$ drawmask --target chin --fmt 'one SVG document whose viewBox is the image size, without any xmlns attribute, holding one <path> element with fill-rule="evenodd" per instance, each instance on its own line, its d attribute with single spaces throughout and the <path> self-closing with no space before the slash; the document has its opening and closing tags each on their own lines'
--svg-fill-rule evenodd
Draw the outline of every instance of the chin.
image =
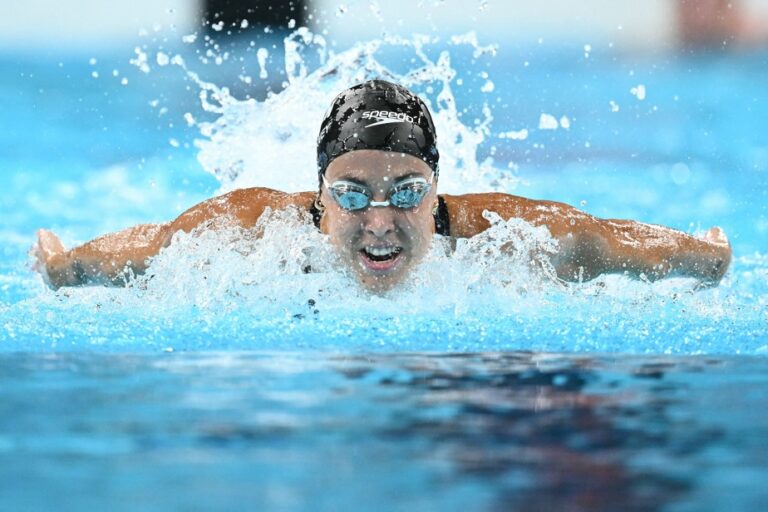
<svg viewBox="0 0 768 512">
<path fill-rule="evenodd" d="M 363 288 L 374 293 L 385 293 L 395 288 L 403 282 L 406 273 L 404 268 L 391 273 L 369 272 L 362 268 L 358 268 L 358 279 Z"/>
<path fill-rule="evenodd" d="M 383 294 L 397 287 L 397 286 L 401 281 L 400 279 L 373 277 L 365 275 L 367 276 L 360 276 L 359 280 L 363 288 L 369 292 L 376 294 Z"/>
<path fill-rule="evenodd" d="M 363 287 L 372 292 L 381 293 L 385 292 L 393 288 L 403 280 L 409 266 L 410 258 L 409 254 L 405 251 L 399 251 L 388 258 L 373 259 L 363 251 L 359 251 L 354 256 L 354 262 L 358 277 Z"/>
</svg>

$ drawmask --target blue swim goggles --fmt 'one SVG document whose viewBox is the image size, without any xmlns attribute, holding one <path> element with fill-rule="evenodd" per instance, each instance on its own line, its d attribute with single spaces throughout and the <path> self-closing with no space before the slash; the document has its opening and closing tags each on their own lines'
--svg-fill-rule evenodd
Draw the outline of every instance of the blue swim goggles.
<svg viewBox="0 0 768 512">
<path fill-rule="evenodd" d="M 330 185 L 323 175 L 323 184 L 340 207 L 349 211 L 361 210 L 367 207 L 385 207 L 390 205 L 403 209 L 415 208 L 420 204 L 431 189 L 434 176 L 434 171 L 428 180 L 422 177 L 408 178 L 394 183 L 388 192 L 387 201 L 372 201 L 373 195 L 369 187 L 354 182 L 343 180 L 336 181 Z"/>
</svg>

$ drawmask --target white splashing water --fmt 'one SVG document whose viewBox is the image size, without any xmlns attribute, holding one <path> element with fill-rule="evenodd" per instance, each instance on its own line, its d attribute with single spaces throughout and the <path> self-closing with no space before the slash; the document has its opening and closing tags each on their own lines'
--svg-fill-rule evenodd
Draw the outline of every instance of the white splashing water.
<svg viewBox="0 0 768 512">
<path fill-rule="evenodd" d="M 450 193 L 459 193 L 470 189 L 475 191 L 512 190 L 517 180 L 507 172 L 494 169 L 490 162 L 478 162 L 477 149 L 488 135 L 492 118 L 489 107 L 483 110 L 484 119 L 472 128 L 461 123 L 451 86 L 456 72 L 451 66 L 450 53 L 443 50 L 435 61 L 427 56 L 426 47 L 437 42 L 427 37 L 405 39 L 392 37 L 358 44 L 338 54 L 328 52 L 324 38 L 302 26 L 284 40 L 286 88 L 262 101 L 235 99 L 226 88 L 202 81 L 194 73 L 187 71 L 201 86 L 201 104 L 206 111 L 217 114 L 217 120 L 198 125 L 204 138 L 197 142 L 200 163 L 221 182 L 222 191 L 251 186 L 262 186 L 289 191 L 304 191 L 312 188 L 317 181 L 315 143 L 321 120 L 332 99 L 344 89 L 368 79 L 381 78 L 400 83 L 420 94 L 429 105 L 435 121 L 441 156 L 441 168 L 451 169 L 440 178 L 440 191 Z M 399 73 L 388 68 L 377 59 L 377 53 L 393 48 L 410 51 L 417 62 L 409 71 Z M 489 49 L 478 46 L 475 35 L 453 38 L 452 45 L 472 45 L 479 56 Z M 321 64 L 317 69 L 310 69 L 307 57 L 310 53 L 319 56 Z"/>
<path fill-rule="evenodd" d="M 84 288 L 63 290 L 14 306 L 19 321 L 11 326 L 20 337 L 46 334 L 51 340 L 85 336 L 90 345 L 140 337 L 158 345 L 168 339 L 240 339 L 258 331 L 262 348 L 286 339 L 335 339 L 347 344 L 356 339 L 367 351 L 384 338 L 402 349 L 430 347 L 437 350 L 509 348 L 641 352 L 718 352 L 723 337 L 732 336 L 735 350 L 757 351 L 735 327 L 722 332 L 722 322 L 735 322 L 727 289 L 692 293 L 690 281 L 677 279 L 651 284 L 610 275 L 585 284 L 565 285 L 557 280 L 548 258 L 558 247 L 545 228 L 487 213 L 491 228 L 472 239 L 448 240 L 436 235 L 430 253 L 401 286 L 383 296 L 366 294 L 338 260 L 330 244 L 303 212 L 288 210 L 266 214 L 252 231 L 228 227 L 176 235 L 172 244 L 154 258 L 147 275 L 136 278 L 127 289 Z M 217 116 L 213 122 L 199 122 L 190 114 L 185 121 L 200 128 L 199 159 L 205 169 L 220 179 L 222 192 L 247 186 L 264 186 L 290 191 L 311 190 L 316 182 L 315 141 L 320 121 L 332 98 L 343 89 L 367 79 L 382 78 L 398 82 L 422 94 L 434 114 L 441 154 L 440 192 L 455 193 L 514 189 L 515 181 L 508 171 L 494 168 L 491 162 L 478 162 L 477 149 L 489 134 L 490 109 L 485 108 L 483 121 L 470 128 L 460 121 L 452 87 L 456 75 L 448 51 L 440 51 L 436 59 L 428 57 L 427 47 L 436 42 L 428 37 L 390 38 L 362 43 L 338 54 L 328 52 L 325 39 L 301 27 L 285 40 L 286 82 L 284 89 L 262 101 L 236 99 L 225 87 L 200 80 L 192 71 L 186 70 L 199 86 L 202 109 Z M 404 72 L 388 69 L 376 56 L 387 47 L 411 52 L 416 64 Z M 492 47 L 480 47 L 474 34 L 454 37 L 449 44 L 472 46 L 476 56 L 493 55 Z M 146 55 L 138 51 L 136 66 L 145 71 Z M 112 323 L 93 323 L 94 309 Z M 741 312 L 750 326 L 760 312 Z M 46 322 L 23 320 L 37 316 L 46 311 Z M 509 139 L 524 139 L 523 131 L 506 134 Z M 414 340 L 430 340 L 437 345 L 413 345 Z M 319 57 L 320 64 L 311 68 L 309 56 Z M 181 57 L 169 61 L 186 69 Z M 127 317 L 127 327 L 113 324 Z"/>
<path fill-rule="evenodd" d="M 554 294 L 562 293 L 548 258 L 558 248 L 546 228 L 536 227 L 518 219 L 503 220 L 492 212 L 485 215 L 492 227 L 472 239 L 457 240 L 453 248 L 449 239 L 436 235 L 431 250 L 402 285 L 382 296 L 372 295 L 362 289 L 340 261 L 325 236 L 316 230 L 306 212 L 289 209 L 265 213 L 253 229 L 246 230 L 232 226 L 220 218 L 219 225 L 175 235 L 172 243 L 154 258 L 147 273 L 132 280 L 127 290 L 96 287 L 63 289 L 35 303 L 34 307 L 48 306 L 52 317 L 73 314 L 90 320 L 94 306 L 103 315 L 147 321 L 152 325 L 217 324 L 235 315 L 243 317 L 242 326 L 264 321 L 276 329 L 293 329 L 296 312 L 307 311 L 307 303 L 322 313 L 320 320 L 330 322 L 315 328 L 326 329 L 325 336 L 339 336 L 334 322 L 340 318 L 353 318 L 356 325 L 404 315 L 420 324 L 419 318 L 438 318 L 446 314 L 456 322 L 462 318 L 472 321 L 515 311 L 533 311 Z M 228 324 L 227 329 L 236 329 L 238 325 Z M 531 302 L 520 302 L 526 296 Z M 81 318 L 68 323 L 76 325 Z M 410 330 L 415 324 L 406 322 Z"/>
<path fill-rule="evenodd" d="M 556 251 L 557 245 L 545 228 L 534 227 L 518 219 L 504 220 L 494 214 L 487 214 L 492 227 L 475 238 L 459 240 L 453 250 L 447 238 L 436 236 L 431 251 L 403 285 L 383 296 L 375 296 L 365 292 L 338 259 L 327 238 L 315 229 L 306 213 L 290 209 L 266 213 L 252 230 L 230 227 L 225 220 L 216 228 L 176 234 L 171 245 L 155 257 L 147 274 L 136 278 L 121 301 L 121 309 L 131 302 L 143 308 L 162 309 L 168 314 L 195 309 L 215 316 L 244 306 L 264 317 L 282 316 L 286 310 L 299 310 L 311 299 L 325 312 L 354 312 L 375 304 L 377 313 L 385 315 L 400 313 L 404 302 L 411 305 L 410 313 L 437 314 L 444 312 L 480 312 L 518 299 L 521 293 L 545 293 L 557 279 L 547 256 Z"/>
<path fill-rule="evenodd" d="M 540 130 L 556 130 L 559 126 L 558 122 L 556 118 L 550 114 L 544 113 L 540 114 L 539 127 Z"/>
<path fill-rule="evenodd" d="M 265 348 L 306 343 L 311 347 L 425 350 L 452 350 L 531 349 L 535 350 L 676 353 L 722 352 L 724 339 L 743 352 L 758 350 L 753 340 L 738 332 L 736 320 L 729 312 L 733 299 L 719 290 L 691 294 L 690 282 L 679 279 L 650 284 L 611 275 L 588 283 L 567 285 L 558 281 L 548 258 L 558 247 L 545 228 L 487 213 L 491 227 L 476 237 L 454 241 L 436 235 L 430 252 L 402 285 L 382 296 L 365 293 L 338 259 L 326 237 L 316 230 L 306 213 L 291 209 L 266 213 L 252 230 L 222 226 L 174 236 L 173 243 L 154 258 L 147 274 L 136 278 L 127 289 L 89 288 L 67 289 L 15 306 L 18 322 L 11 326 L 20 339 L 45 333 L 47 340 L 84 340 L 85 345 L 125 343 L 185 349 L 216 340 L 215 347 L 227 346 Z M 45 311 L 45 322 L 24 320 L 29 316 L 38 318 Z"/>
<path fill-rule="evenodd" d="M 268 78 L 268 73 L 266 67 L 266 62 L 269 54 L 267 48 L 259 48 L 257 52 L 257 57 L 260 69 L 259 78 L 264 79 Z"/>
</svg>

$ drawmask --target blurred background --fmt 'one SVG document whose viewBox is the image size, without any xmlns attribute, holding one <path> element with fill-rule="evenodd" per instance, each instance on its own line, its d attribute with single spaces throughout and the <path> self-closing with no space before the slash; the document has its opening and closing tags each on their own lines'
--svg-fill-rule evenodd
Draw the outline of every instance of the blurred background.
<svg viewBox="0 0 768 512">
<path fill-rule="evenodd" d="M 0 24 L 0 45 L 9 49 L 79 47 L 127 44 L 135 40 L 139 32 L 173 28 L 179 31 L 195 30 L 207 21 L 213 23 L 224 21 L 228 26 L 247 20 L 252 31 L 267 25 L 284 26 L 293 18 L 298 26 L 323 27 L 340 43 L 371 38 L 385 31 L 391 34 L 409 35 L 413 33 L 478 31 L 492 40 L 515 40 L 528 38 L 609 40 L 626 48 L 649 50 L 692 44 L 711 46 L 752 45 L 765 43 L 768 38 L 768 2 L 761 0 L 647 0 L 640 5 L 630 1 L 586 0 L 575 2 L 564 0 L 540 0 L 536 2 L 521 0 L 417 0 L 351 0 L 347 1 L 319 0 L 272 1 L 266 0 L 118 0 L 107 2 L 96 0 L 31 0 L 23 2 L 7 1 Z"/>
</svg>

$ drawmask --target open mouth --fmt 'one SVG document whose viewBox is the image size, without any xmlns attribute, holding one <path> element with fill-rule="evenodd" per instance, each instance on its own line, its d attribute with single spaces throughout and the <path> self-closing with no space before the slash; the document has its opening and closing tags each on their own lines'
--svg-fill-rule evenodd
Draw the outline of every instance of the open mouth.
<svg viewBox="0 0 768 512">
<path fill-rule="evenodd" d="M 402 247 L 391 246 L 385 247 L 374 247 L 370 246 L 359 250 L 364 266 L 372 270 L 388 270 L 394 267 L 399 260 L 402 252 Z"/>
</svg>

